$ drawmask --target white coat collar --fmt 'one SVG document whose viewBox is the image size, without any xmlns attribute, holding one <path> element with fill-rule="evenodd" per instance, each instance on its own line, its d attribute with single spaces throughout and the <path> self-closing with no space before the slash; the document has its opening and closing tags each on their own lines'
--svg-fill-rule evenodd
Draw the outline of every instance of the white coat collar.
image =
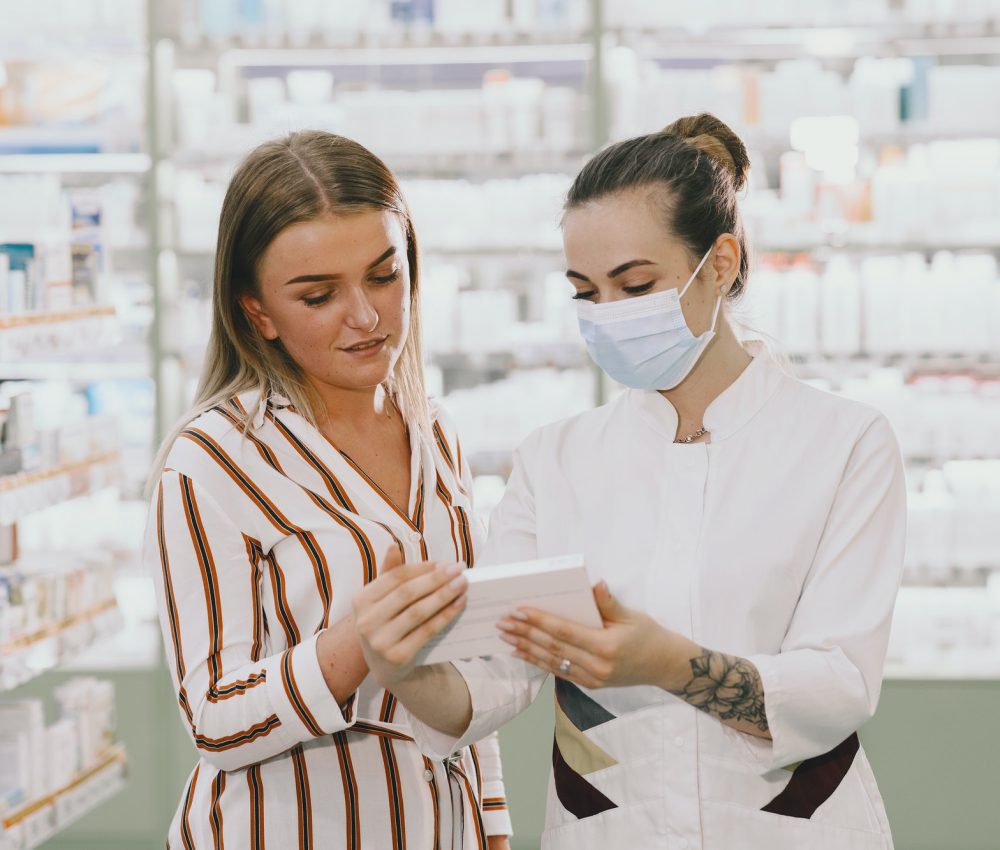
<svg viewBox="0 0 1000 850">
<path fill-rule="evenodd" d="M 706 409 L 703 421 L 711 436 L 711 442 L 717 443 L 730 437 L 744 426 L 759 412 L 787 378 L 761 341 L 746 342 L 745 347 L 753 358 L 751 362 L 735 381 L 718 396 Z M 632 389 L 626 391 L 625 400 L 639 411 L 640 415 L 658 431 L 674 441 L 679 421 L 674 406 L 658 392 Z"/>
</svg>

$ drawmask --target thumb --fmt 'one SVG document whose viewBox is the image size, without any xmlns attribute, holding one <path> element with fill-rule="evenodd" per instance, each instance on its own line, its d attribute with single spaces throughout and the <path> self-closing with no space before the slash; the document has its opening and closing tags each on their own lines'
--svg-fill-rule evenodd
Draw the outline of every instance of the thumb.
<svg viewBox="0 0 1000 850">
<path fill-rule="evenodd" d="M 594 597 L 602 618 L 606 622 L 620 622 L 627 619 L 627 609 L 622 605 L 618 601 L 611 593 L 606 583 L 601 580 L 594 588 Z"/>
<path fill-rule="evenodd" d="M 391 546 L 384 557 L 378 573 L 383 574 L 403 564 L 403 557 L 399 546 Z"/>
</svg>

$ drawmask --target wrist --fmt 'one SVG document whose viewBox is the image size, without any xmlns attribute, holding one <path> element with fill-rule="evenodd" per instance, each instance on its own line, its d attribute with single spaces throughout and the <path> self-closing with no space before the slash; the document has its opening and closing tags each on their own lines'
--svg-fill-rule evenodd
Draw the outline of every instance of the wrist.
<svg viewBox="0 0 1000 850">
<path fill-rule="evenodd" d="M 660 688 L 671 693 L 676 693 L 682 691 L 691 679 L 692 673 L 690 660 L 698 655 L 698 646 L 683 636 L 663 628 L 660 643 L 661 650 L 658 654 L 661 660 L 658 670 L 659 674 L 655 683 Z"/>
</svg>

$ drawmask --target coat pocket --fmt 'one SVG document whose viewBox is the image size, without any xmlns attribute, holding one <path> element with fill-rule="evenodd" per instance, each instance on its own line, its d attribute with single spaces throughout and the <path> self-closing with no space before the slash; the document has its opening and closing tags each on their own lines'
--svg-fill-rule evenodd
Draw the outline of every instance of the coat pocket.
<svg viewBox="0 0 1000 850">
<path fill-rule="evenodd" d="M 762 848 L 769 850 L 892 850 L 891 836 L 882 832 L 847 828 L 807 819 L 788 817 L 725 803 L 708 803 L 703 803 L 703 850 L 732 850 L 737 847 Z"/>
</svg>

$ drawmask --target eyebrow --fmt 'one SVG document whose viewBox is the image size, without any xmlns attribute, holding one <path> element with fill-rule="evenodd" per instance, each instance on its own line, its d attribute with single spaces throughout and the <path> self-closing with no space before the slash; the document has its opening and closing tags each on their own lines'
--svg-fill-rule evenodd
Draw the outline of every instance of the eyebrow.
<svg viewBox="0 0 1000 850">
<path fill-rule="evenodd" d="M 642 266 L 655 265 L 655 262 L 644 259 L 633 259 L 616 267 L 608 273 L 608 278 L 614 278 L 633 268 Z M 582 274 L 571 269 L 566 272 L 567 277 L 590 283 L 590 279 Z"/>
<path fill-rule="evenodd" d="M 344 276 L 339 273 L 322 273 L 318 274 L 302 275 L 286 281 L 285 286 L 292 284 L 323 281 L 340 279 Z M 396 253 L 396 247 L 389 247 L 376 259 L 366 267 L 366 271 L 370 271 L 388 259 Z"/>
</svg>

